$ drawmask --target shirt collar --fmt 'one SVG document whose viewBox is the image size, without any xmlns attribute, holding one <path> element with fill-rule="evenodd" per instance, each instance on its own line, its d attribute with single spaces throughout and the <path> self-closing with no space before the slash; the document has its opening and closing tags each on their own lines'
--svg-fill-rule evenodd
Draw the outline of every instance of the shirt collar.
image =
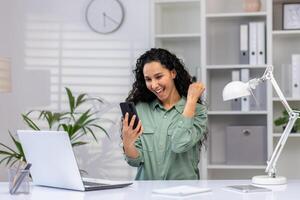
<svg viewBox="0 0 300 200">
<path fill-rule="evenodd" d="M 176 110 L 180 113 L 182 113 L 184 109 L 186 101 L 186 97 L 181 97 L 181 99 L 176 103 L 174 107 L 175 107 Z M 163 106 L 158 99 L 154 99 L 156 100 L 152 101 L 150 105 L 153 110 L 158 106 L 163 109 L 165 108 Z"/>
</svg>

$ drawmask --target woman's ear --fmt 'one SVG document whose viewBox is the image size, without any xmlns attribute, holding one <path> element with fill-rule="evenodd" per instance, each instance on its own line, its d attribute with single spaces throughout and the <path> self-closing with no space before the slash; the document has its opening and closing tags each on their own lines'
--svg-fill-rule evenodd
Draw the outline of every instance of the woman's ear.
<svg viewBox="0 0 300 200">
<path fill-rule="evenodd" d="M 177 75 L 177 73 L 175 69 L 171 70 L 171 75 L 173 79 L 175 79 Z"/>
</svg>

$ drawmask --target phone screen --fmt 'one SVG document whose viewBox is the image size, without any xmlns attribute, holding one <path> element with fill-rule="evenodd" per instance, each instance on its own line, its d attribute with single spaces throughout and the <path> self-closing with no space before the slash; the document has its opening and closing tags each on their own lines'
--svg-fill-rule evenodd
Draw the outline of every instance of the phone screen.
<svg viewBox="0 0 300 200">
<path fill-rule="evenodd" d="M 134 123 L 133 128 L 136 128 L 138 124 L 139 120 L 136 109 L 135 110 L 135 106 L 133 102 L 122 102 L 121 101 L 120 106 L 122 113 L 122 114 L 125 119 L 125 114 L 128 113 L 129 115 L 128 122 L 128 126 L 134 114 L 135 116 L 136 114 L 136 118 Z"/>
</svg>

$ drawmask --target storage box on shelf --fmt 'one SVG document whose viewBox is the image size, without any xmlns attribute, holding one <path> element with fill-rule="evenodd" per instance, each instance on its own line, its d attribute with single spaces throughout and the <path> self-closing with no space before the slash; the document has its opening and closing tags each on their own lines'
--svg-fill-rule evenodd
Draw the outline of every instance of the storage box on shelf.
<svg viewBox="0 0 300 200">
<path fill-rule="evenodd" d="M 209 154 L 210 152 L 209 161 L 209 165 L 223 165 L 226 169 L 226 166 L 231 166 L 231 165 L 226 158 L 226 151 L 228 147 L 227 144 L 229 138 L 226 138 L 226 130 L 228 126 L 241 126 L 239 125 L 248 126 L 265 126 L 267 121 L 266 115 L 237 115 L 226 117 L 219 115 L 214 115 L 209 117 L 210 136 L 209 141 Z M 259 164 L 251 161 L 246 164 L 252 166 Z M 241 149 L 237 148 L 240 146 L 235 146 L 238 153 Z M 263 145 L 267 146 L 267 141 L 265 140 Z M 268 132 L 264 132 L 265 138 Z M 241 169 L 243 164 L 240 162 Z M 265 163 L 260 163 L 261 166 Z M 233 148 L 235 147 L 230 147 Z"/>
</svg>

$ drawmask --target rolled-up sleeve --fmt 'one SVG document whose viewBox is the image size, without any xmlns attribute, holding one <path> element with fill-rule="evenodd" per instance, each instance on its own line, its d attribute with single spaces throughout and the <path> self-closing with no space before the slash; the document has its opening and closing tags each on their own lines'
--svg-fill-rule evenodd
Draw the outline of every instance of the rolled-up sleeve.
<svg viewBox="0 0 300 200">
<path fill-rule="evenodd" d="M 177 123 L 176 127 L 172 133 L 171 140 L 171 147 L 172 151 L 176 153 L 180 153 L 185 152 L 191 149 L 203 136 L 206 130 L 207 126 L 207 110 L 205 106 L 200 104 L 197 104 L 195 117 L 189 118 L 188 118 L 182 115 L 180 117 Z"/>
<path fill-rule="evenodd" d="M 140 137 L 135 143 L 135 145 L 139 153 L 139 156 L 136 158 L 132 158 L 128 157 L 125 153 L 125 159 L 129 165 L 134 167 L 138 167 L 144 162 L 142 150 L 140 149 L 142 149 L 141 146 L 141 142 Z"/>
</svg>

